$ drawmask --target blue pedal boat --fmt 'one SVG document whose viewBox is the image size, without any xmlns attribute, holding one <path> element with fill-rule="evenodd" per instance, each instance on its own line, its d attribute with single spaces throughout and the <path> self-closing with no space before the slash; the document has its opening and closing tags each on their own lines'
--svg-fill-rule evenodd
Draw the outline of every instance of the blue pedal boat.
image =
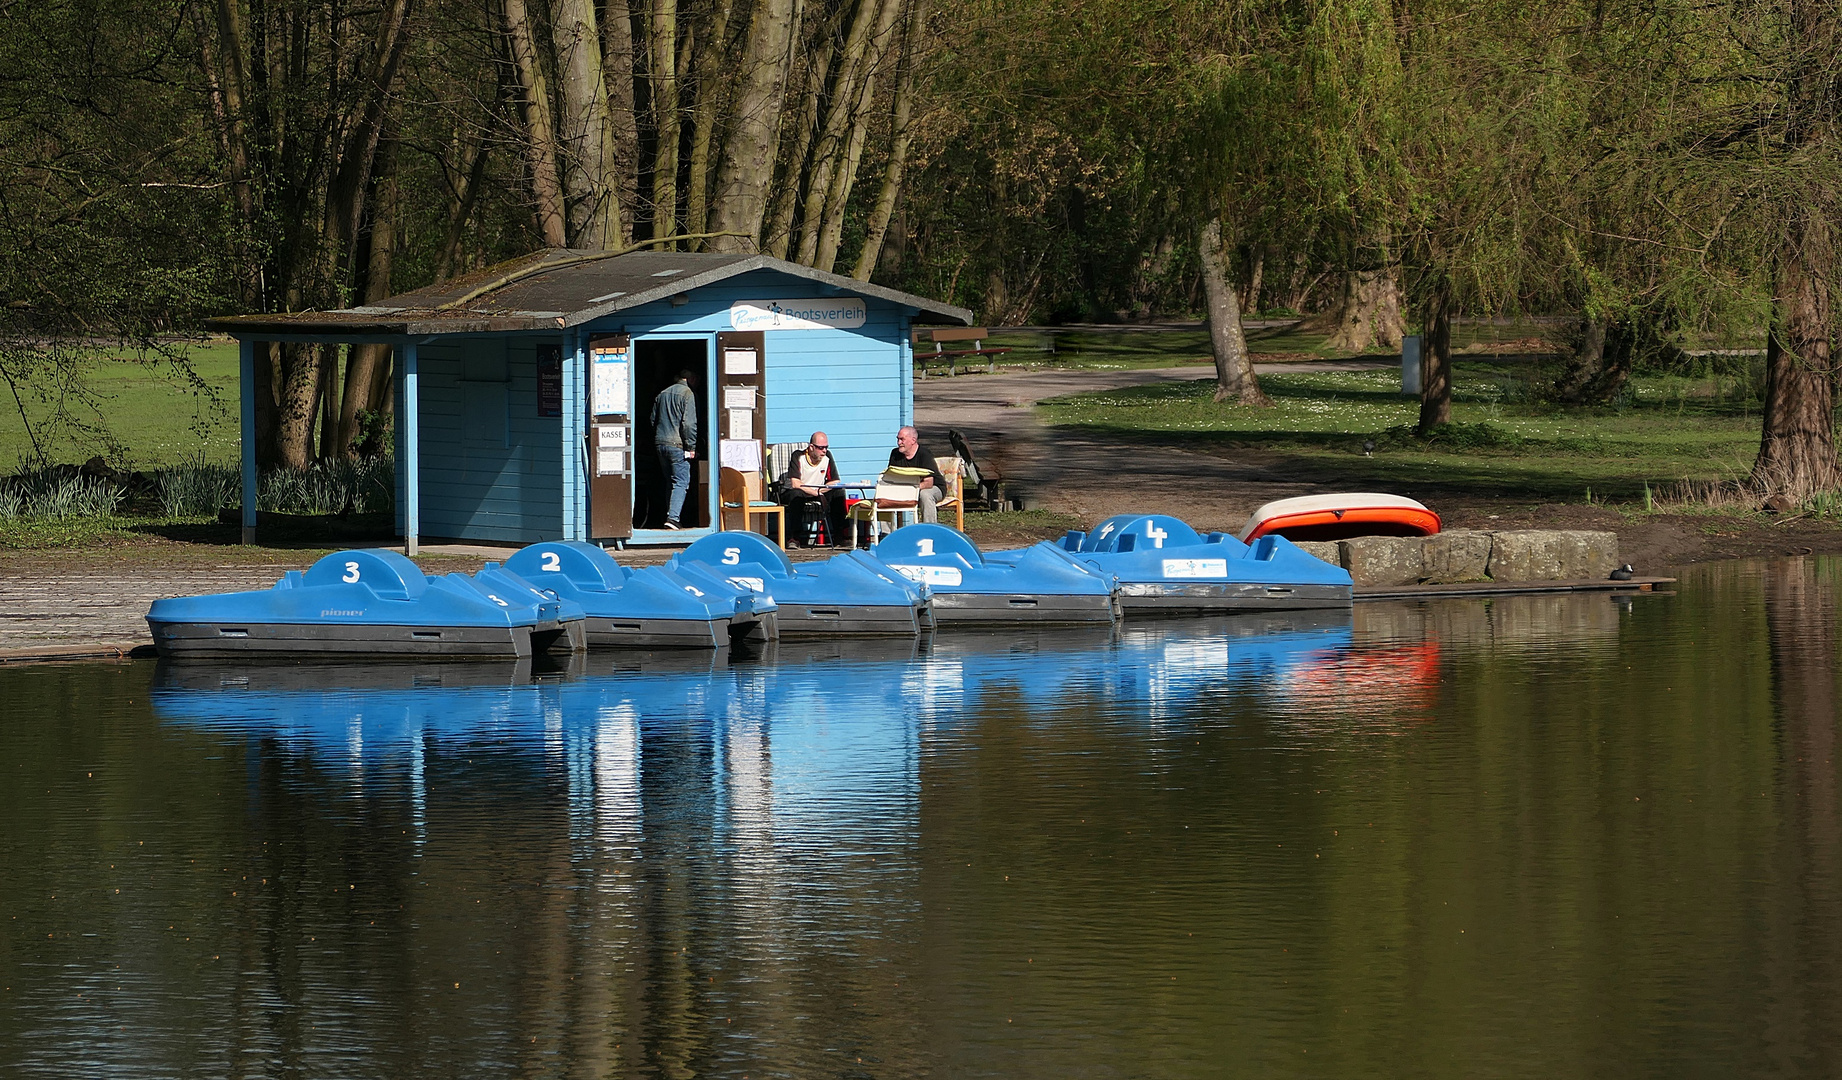
<svg viewBox="0 0 1842 1080">
<path fill-rule="evenodd" d="M 1267 535 L 1248 545 L 1223 532 L 1202 536 L 1179 519 L 1165 515 L 1115 515 L 1089 533 L 1070 531 L 1058 545 L 1046 541 L 1036 547 L 1056 546 L 1098 573 L 1114 575 L 1123 613 L 1182 613 L 1350 607 L 1353 583 L 1348 572 L 1304 552 L 1283 538 Z M 1024 551 L 991 553 L 988 562 L 1011 561 L 1022 557 Z"/>
<path fill-rule="evenodd" d="M 669 561 L 666 567 L 696 583 L 704 581 L 741 587 L 770 597 L 777 608 L 777 629 L 780 637 L 822 635 L 915 635 L 935 629 L 928 588 L 846 558 L 801 565 L 797 569 L 773 543 L 753 532 L 724 531 L 699 539 Z"/>
<path fill-rule="evenodd" d="M 586 614 L 587 643 L 591 647 L 677 647 L 718 648 L 742 640 L 772 640 L 776 635 L 776 603 L 767 595 L 724 582 L 714 588 L 707 578 L 696 583 L 665 567 L 627 568 L 597 545 L 579 542 L 544 542 L 528 546 L 506 559 L 504 567 L 535 585 L 580 605 Z"/>
<path fill-rule="evenodd" d="M 405 556 L 386 550 L 349 550 L 326 555 L 305 572 L 289 571 L 269 590 L 156 600 L 146 617 L 157 649 L 164 656 L 180 658 L 525 658 L 537 651 L 573 651 L 585 648 L 584 614 L 580 606 L 536 587 L 491 562 L 475 575 L 428 576 Z"/>
<path fill-rule="evenodd" d="M 1038 546 L 1022 550 L 1006 561 L 988 560 L 968 537 L 953 529 L 936 524 L 919 523 L 899 528 L 872 548 L 842 555 L 890 570 L 929 588 L 936 620 L 940 625 L 994 623 L 1111 623 L 1118 613 L 1113 577 L 1084 565 L 1066 552 L 1052 546 Z"/>
</svg>

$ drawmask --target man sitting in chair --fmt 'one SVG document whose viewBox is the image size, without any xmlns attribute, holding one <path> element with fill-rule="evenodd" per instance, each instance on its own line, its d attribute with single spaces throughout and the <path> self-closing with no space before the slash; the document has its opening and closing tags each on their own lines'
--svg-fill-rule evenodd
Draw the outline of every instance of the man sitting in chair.
<svg viewBox="0 0 1842 1080">
<path fill-rule="evenodd" d="M 940 471 L 934 456 L 922 449 L 919 443 L 917 430 L 911 426 L 903 426 L 898 432 L 896 448 L 890 454 L 889 467 L 927 470 L 931 474 L 919 480 L 918 505 L 920 520 L 926 523 L 938 523 L 937 503 L 948 496 L 947 483 Z"/>
<path fill-rule="evenodd" d="M 794 511 L 795 528 L 793 534 L 803 540 L 807 535 L 806 526 L 815 510 L 822 513 L 826 524 L 828 542 L 835 546 L 846 536 L 846 502 L 835 461 L 829 453 L 829 439 L 824 431 L 816 431 L 812 435 L 805 450 L 793 457 L 786 472 L 781 478 L 781 503 Z"/>
</svg>

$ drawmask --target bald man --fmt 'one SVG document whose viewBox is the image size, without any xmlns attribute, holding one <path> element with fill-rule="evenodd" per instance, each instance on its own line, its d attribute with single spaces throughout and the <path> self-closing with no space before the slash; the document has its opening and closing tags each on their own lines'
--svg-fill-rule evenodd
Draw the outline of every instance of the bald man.
<svg viewBox="0 0 1842 1080">
<path fill-rule="evenodd" d="M 826 540 L 835 547 L 845 535 L 846 502 L 835 462 L 829 452 L 829 438 L 824 431 L 814 431 L 804 450 L 793 457 L 786 472 L 781 478 L 781 501 L 792 513 L 795 523 L 793 544 L 803 542 L 808 534 L 807 524 L 815 513 L 822 513 L 827 528 Z"/>
<path fill-rule="evenodd" d="M 937 503 L 946 496 L 947 484 L 939 470 L 935 457 L 920 446 L 916 428 L 904 425 L 898 432 L 896 446 L 890 455 L 888 466 L 930 470 L 931 475 L 922 479 L 919 484 L 918 509 L 921 522 L 938 523 Z"/>
</svg>

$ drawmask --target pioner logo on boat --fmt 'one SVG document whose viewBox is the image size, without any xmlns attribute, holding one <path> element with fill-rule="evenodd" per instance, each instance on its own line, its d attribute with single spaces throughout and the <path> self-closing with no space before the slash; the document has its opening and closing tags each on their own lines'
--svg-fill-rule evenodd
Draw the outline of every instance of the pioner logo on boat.
<svg viewBox="0 0 1842 1080">
<path fill-rule="evenodd" d="M 732 304 L 730 311 L 732 327 L 737 330 L 752 331 L 839 328 L 861 328 L 866 322 L 866 306 L 861 298 L 808 299 L 739 301 Z"/>
<path fill-rule="evenodd" d="M 322 609 L 320 613 L 321 617 L 362 617 L 365 613 L 364 609 Z"/>
<path fill-rule="evenodd" d="M 1227 572 L 1226 559 L 1164 559 L 1162 565 L 1162 573 L 1165 578 L 1197 578 L 1225 576 Z"/>
</svg>

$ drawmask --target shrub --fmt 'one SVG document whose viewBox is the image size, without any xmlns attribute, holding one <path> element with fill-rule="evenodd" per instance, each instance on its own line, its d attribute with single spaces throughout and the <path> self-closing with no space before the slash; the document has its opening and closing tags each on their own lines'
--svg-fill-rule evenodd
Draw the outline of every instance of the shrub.
<svg viewBox="0 0 1842 1080">
<path fill-rule="evenodd" d="M 241 506 L 241 477 L 238 468 L 229 465 L 196 463 L 159 470 L 154 479 L 162 513 L 168 517 L 215 517 L 222 509 Z"/>
<path fill-rule="evenodd" d="M 381 456 L 361 459 L 340 459 L 316 462 L 304 469 L 275 468 L 261 476 L 258 494 L 258 507 L 264 511 L 317 515 L 390 512 L 394 507 L 395 480 L 393 459 Z"/>
<path fill-rule="evenodd" d="M 122 487 L 110 478 L 87 475 L 69 466 L 54 466 L 23 471 L 0 484 L 0 520 L 39 519 L 60 520 L 85 517 L 114 517 L 120 507 L 125 494 Z"/>
</svg>

